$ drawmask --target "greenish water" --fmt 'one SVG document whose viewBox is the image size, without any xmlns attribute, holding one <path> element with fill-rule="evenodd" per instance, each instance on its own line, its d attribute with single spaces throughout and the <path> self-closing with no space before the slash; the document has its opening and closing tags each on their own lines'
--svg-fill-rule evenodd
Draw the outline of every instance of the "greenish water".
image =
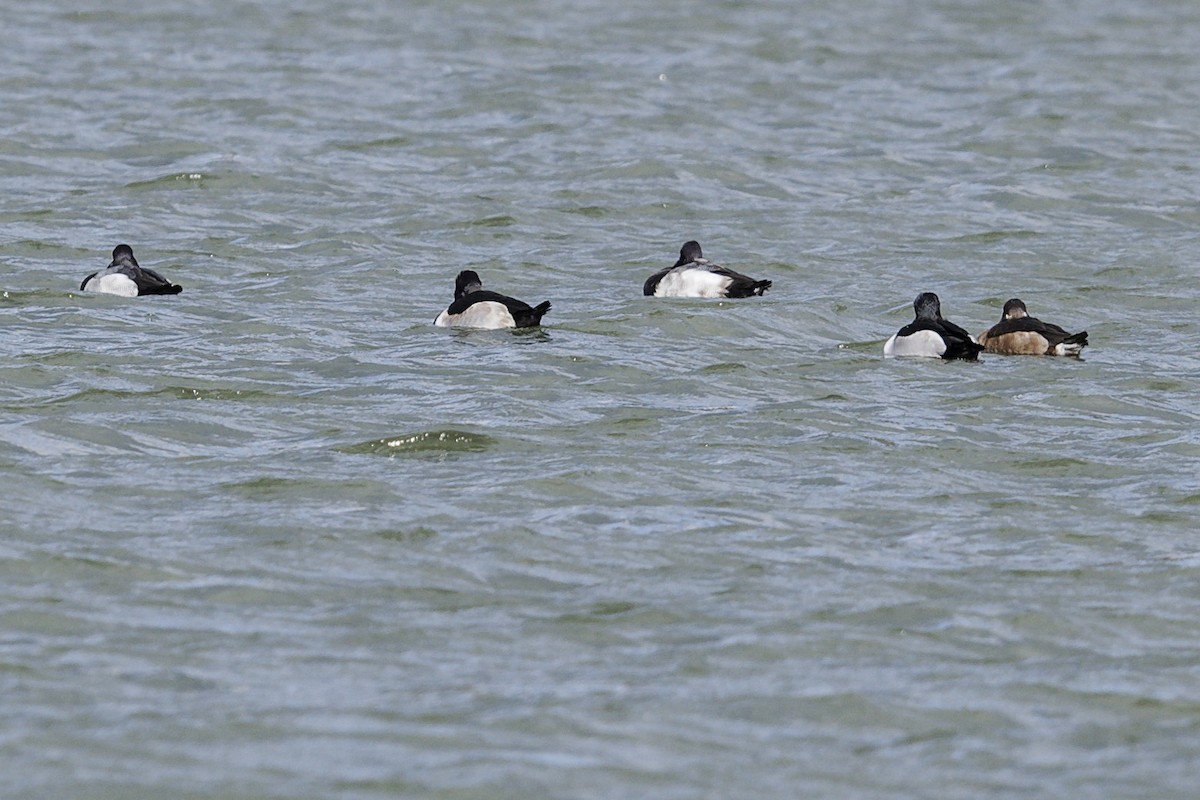
<svg viewBox="0 0 1200 800">
<path fill-rule="evenodd" d="M 1192 797 L 1200 738 L 1200 605 L 1197 213 L 1200 9 L 1189 3 L 1080 2 L 1054 9 L 1024 2 L 583 4 L 548 1 L 474 4 L 124 3 L 96 12 L 59 3 L 8 5 L 0 77 L 0 310 L 4 318 L 0 385 L 0 792 L 5 798 Z M 880 358 L 921 290 L 938 291 L 949 319 L 981 331 L 1018 295 L 1036 316 L 1091 335 L 1083 360 L 990 357 L 971 365 Z M 694 237 L 716 261 L 775 282 L 764 298 L 732 302 L 646 300 L 640 285 Z M 447 331 L 431 325 L 465 266 L 498 291 L 555 304 L 540 332 Z M 121 241 L 185 290 L 170 298 L 81 297 L 77 286 Z"/>
</svg>

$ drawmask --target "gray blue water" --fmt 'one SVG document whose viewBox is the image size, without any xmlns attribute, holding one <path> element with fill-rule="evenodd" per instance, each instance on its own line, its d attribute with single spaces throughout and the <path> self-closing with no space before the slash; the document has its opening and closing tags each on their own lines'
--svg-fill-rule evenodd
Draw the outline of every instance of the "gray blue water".
<svg viewBox="0 0 1200 800">
<path fill-rule="evenodd" d="M 1183 0 L 754 2 L 203 3 L 120 1 L 109 5 L 1 2 L 0 142 L 0 788 L 3 798 L 1193 798 L 1200 764 L 1200 324 L 1199 320 L 1200 6 Z M 975 332 L 996 322 L 1005 299 L 1020 296 L 1035 316 L 1091 334 L 1083 359 L 984 357 L 978 364 L 881 359 L 882 341 L 910 319 L 914 295 L 937 291 L 947 317 Z M 640 285 L 694 237 L 713 260 L 775 283 L 765 297 L 728 302 L 643 299 Z M 469 266 L 493 289 L 554 306 L 539 332 L 453 331 L 430 325 Z M 176 297 L 121 299 L 77 291 L 120 241 L 185 290 Z"/>
</svg>

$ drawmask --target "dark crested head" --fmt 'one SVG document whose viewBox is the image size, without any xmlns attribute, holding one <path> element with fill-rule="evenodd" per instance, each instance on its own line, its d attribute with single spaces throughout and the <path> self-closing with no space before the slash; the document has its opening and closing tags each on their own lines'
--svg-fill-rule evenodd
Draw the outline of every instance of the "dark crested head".
<svg viewBox="0 0 1200 800">
<path fill-rule="evenodd" d="M 703 258 L 701 247 L 697 241 L 692 240 L 687 242 L 681 247 L 679 259 L 675 266 L 680 266 L 697 260 Z"/>
<path fill-rule="evenodd" d="M 463 270 L 458 275 L 456 279 L 455 290 L 455 299 L 459 299 L 467 294 L 478 290 L 482 288 L 481 280 L 476 272 L 472 270 Z"/>
<path fill-rule="evenodd" d="M 1002 320 L 1016 319 L 1028 316 L 1027 308 L 1020 299 L 1014 298 L 1007 301 L 1004 306 Z"/>
<path fill-rule="evenodd" d="M 137 261 L 134 257 L 132 249 L 128 244 L 119 244 L 114 249 L 112 255 L 112 265 L 116 265 L 123 262 L 137 265 Z"/>
<path fill-rule="evenodd" d="M 940 301 L 937 295 L 931 292 L 924 292 L 917 296 L 913 304 L 914 310 L 917 318 L 934 319 L 941 319 L 940 306 Z"/>
</svg>

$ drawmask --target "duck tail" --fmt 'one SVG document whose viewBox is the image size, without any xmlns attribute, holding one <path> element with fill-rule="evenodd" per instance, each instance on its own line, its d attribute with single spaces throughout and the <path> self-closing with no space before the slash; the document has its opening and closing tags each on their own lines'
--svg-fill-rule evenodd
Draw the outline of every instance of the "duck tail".
<svg viewBox="0 0 1200 800">
<path fill-rule="evenodd" d="M 181 293 L 183 289 L 182 285 L 172 284 L 159 285 L 148 287 L 139 287 L 139 294 L 146 295 L 171 295 Z"/>
<path fill-rule="evenodd" d="M 532 313 L 532 325 L 540 325 L 541 319 L 551 308 L 551 301 L 544 301 L 533 308 Z"/>
<path fill-rule="evenodd" d="M 1087 331 L 1082 331 L 1066 338 L 1054 348 L 1055 354 L 1062 355 L 1078 356 L 1084 347 L 1088 345 L 1088 336 Z"/>
<path fill-rule="evenodd" d="M 984 345 L 980 344 L 968 335 L 965 339 L 954 338 L 945 340 L 947 348 L 942 358 L 948 360 L 954 359 L 977 360 L 979 353 L 985 349 Z"/>
</svg>

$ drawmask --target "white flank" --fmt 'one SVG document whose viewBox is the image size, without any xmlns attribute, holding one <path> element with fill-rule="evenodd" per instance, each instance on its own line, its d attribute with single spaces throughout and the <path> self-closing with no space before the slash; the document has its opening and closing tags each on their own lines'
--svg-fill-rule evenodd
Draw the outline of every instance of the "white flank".
<svg viewBox="0 0 1200 800">
<path fill-rule="evenodd" d="M 946 346 L 941 336 L 932 330 L 922 330 L 901 338 L 897 333 L 888 339 L 884 346 L 884 357 L 927 357 L 940 358 L 946 352 Z"/>
<path fill-rule="evenodd" d="M 723 298 L 732 280 L 726 276 L 717 274 L 704 269 L 686 268 L 668 272 L 659 282 L 653 295 L 657 297 L 686 297 Z"/>
<path fill-rule="evenodd" d="M 97 276 L 87 281 L 84 291 L 117 295 L 125 297 L 133 297 L 138 295 L 138 287 L 132 279 L 122 273 L 111 273 Z"/>
<path fill-rule="evenodd" d="M 473 304 L 460 314 L 450 315 L 445 311 L 441 312 L 435 320 L 434 325 L 445 327 L 463 327 L 487 329 L 515 328 L 515 321 L 507 308 L 504 304 L 492 301 L 485 301 Z"/>
</svg>

